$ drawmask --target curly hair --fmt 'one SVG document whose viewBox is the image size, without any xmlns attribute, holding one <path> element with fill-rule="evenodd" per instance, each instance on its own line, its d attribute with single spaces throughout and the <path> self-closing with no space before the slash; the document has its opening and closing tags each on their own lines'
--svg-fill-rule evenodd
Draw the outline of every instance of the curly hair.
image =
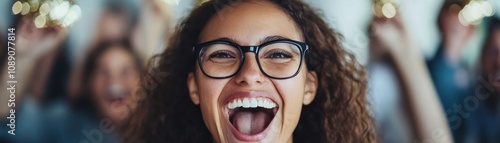
<svg viewBox="0 0 500 143">
<path fill-rule="evenodd" d="M 92 75 L 97 68 L 98 63 L 102 56 L 112 48 L 116 47 L 123 50 L 133 58 L 134 64 L 137 68 L 142 67 L 142 63 L 140 59 L 138 54 L 132 49 L 131 43 L 127 40 L 119 40 L 117 41 L 103 41 L 99 43 L 88 52 L 83 63 L 80 76 L 77 76 L 78 79 L 73 79 L 75 83 L 71 83 L 76 85 L 73 85 L 79 87 L 71 90 L 75 90 L 70 93 L 73 98 L 71 105 L 75 110 L 79 110 L 84 111 L 96 117 L 102 116 L 103 113 L 99 113 L 99 108 L 92 102 L 96 102 L 92 99 L 91 86 L 90 80 Z"/>
<path fill-rule="evenodd" d="M 298 124 L 293 134 L 293 142 L 375 142 L 374 127 L 373 120 L 369 114 L 366 96 L 367 88 L 367 83 L 366 71 L 357 61 L 354 55 L 344 49 L 341 45 L 342 36 L 329 27 L 317 11 L 302 1 L 298 0 L 268 0 L 278 6 L 295 21 L 304 35 L 305 41 L 310 47 L 305 60 L 308 69 L 317 73 L 319 81 L 318 91 L 313 102 L 309 105 L 303 107 Z M 199 36 L 204 27 L 211 18 L 216 18 L 222 8 L 235 5 L 243 1 L 227 0 L 213 0 L 204 3 L 194 9 L 178 27 L 169 40 L 166 51 L 150 60 L 149 66 L 142 79 L 141 99 L 137 109 L 133 115 L 125 132 L 126 142 L 212 142 L 212 137 L 204 123 L 200 107 L 192 103 L 190 99 L 187 84 L 188 73 L 195 71 L 195 58 L 192 53 L 192 47 L 199 43 Z"/>
</svg>

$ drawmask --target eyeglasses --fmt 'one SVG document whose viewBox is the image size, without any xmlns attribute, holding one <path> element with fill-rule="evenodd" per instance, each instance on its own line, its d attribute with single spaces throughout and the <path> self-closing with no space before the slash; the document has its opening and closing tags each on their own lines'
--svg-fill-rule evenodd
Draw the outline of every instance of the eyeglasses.
<svg viewBox="0 0 500 143">
<path fill-rule="evenodd" d="M 300 70 L 305 53 L 308 49 L 308 45 L 302 42 L 286 39 L 279 39 L 277 40 L 269 41 L 257 46 L 241 46 L 233 42 L 226 40 L 216 40 L 202 43 L 193 47 L 193 50 L 203 74 L 210 78 L 221 79 L 232 77 L 239 72 L 245 60 L 245 52 L 251 52 L 255 53 L 258 65 L 262 73 L 270 78 L 279 79 L 287 79 L 296 76 Z"/>
</svg>

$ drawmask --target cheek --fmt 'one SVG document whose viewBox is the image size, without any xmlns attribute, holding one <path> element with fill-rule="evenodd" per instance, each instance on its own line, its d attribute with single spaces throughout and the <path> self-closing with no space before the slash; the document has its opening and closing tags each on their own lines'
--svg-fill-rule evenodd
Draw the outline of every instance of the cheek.
<svg viewBox="0 0 500 143">
<path fill-rule="evenodd" d="M 105 95 L 105 91 L 106 83 L 105 79 L 97 77 L 96 77 L 92 79 L 90 83 L 91 84 L 90 87 L 91 87 L 90 91 L 93 97 L 94 98 L 99 99 L 104 97 Z"/>
<path fill-rule="evenodd" d="M 294 80 L 290 80 L 292 81 L 285 81 L 274 84 L 277 89 L 283 100 L 283 105 L 285 110 L 283 110 L 286 114 L 290 114 L 299 115 L 301 110 L 304 93 L 304 86 L 303 82 Z"/>
<path fill-rule="evenodd" d="M 128 89 L 130 89 L 132 93 L 133 92 L 138 90 L 140 86 L 139 84 L 140 80 L 140 76 L 138 71 L 134 71 L 133 73 L 129 75 L 125 75 L 123 83 L 125 85 L 127 85 Z"/>
<path fill-rule="evenodd" d="M 205 119 L 213 119 L 213 117 L 211 118 L 205 118 L 205 116 L 213 116 L 217 115 L 218 109 L 218 101 L 221 94 L 225 86 L 228 82 L 228 79 L 212 79 L 203 75 L 203 72 L 202 74 L 200 70 L 196 75 L 196 79 L 198 84 L 198 90 L 200 102 L 200 107 L 202 111 L 203 115 Z"/>
<path fill-rule="evenodd" d="M 91 80 L 90 84 L 91 84 L 90 88 L 91 88 L 89 92 L 92 94 L 90 95 L 92 99 L 91 100 L 96 103 L 97 107 L 102 111 L 107 114 L 107 110 L 108 104 L 106 100 L 106 90 L 107 84 L 104 78 L 95 77 Z"/>
<path fill-rule="evenodd" d="M 200 99 L 200 105 L 202 109 L 202 110 L 206 110 L 212 113 L 216 110 L 217 105 L 219 97 L 223 88 L 225 85 L 225 83 L 221 83 L 220 81 L 216 81 L 212 80 L 211 79 L 207 80 L 200 79 L 199 82 L 198 87 Z"/>
<path fill-rule="evenodd" d="M 218 79 L 212 79 L 208 77 L 206 77 L 199 69 L 196 76 L 196 78 L 198 85 L 198 91 L 200 98 L 200 105 L 203 106 L 207 105 L 216 104 L 217 100 L 219 97 L 224 87 L 227 83 L 227 79 L 222 80 Z"/>
<path fill-rule="evenodd" d="M 285 120 L 284 121 L 294 122 L 293 124 L 297 123 L 300 116 L 301 111 L 303 104 L 303 98 L 305 90 L 305 74 L 300 74 L 295 77 L 291 79 L 279 81 L 274 81 L 274 85 L 279 93 L 283 100 L 283 112 Z M 285 125 L 287 124 L 286 122 Z"/>
<path fill-rule="evenodd" d="M 197 78 L 199 99 L 200 101 L 200 107 L 202 114 L 203 119 L 205 124 L 209 130 L 213 134 L 218 134 L 218 125 L 217 125 L 220 120 L 224 118 L 222 113 L 219 112 L 218 100 L 224 88 L 228 81 L 229 80 L 219 80 L 211 79 L 205 76 L 200 72 L 198 72 L 196 78 Z"/>
</svg>

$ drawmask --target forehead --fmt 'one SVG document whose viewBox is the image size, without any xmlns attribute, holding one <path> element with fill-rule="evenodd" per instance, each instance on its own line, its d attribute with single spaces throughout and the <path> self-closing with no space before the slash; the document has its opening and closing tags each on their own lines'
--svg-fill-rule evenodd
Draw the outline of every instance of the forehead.
<svg viewBox="0 0 500 143">
<path fill-rule="evenodd" d="M 131 54 L 124 49 L 118 45 L 115 45 L 104 51 L 104 53 L 100 56 L 98 60 L 100 62 L 97 64 L 108 64 L 112 66 L 116 66 L 120 63 L 130 63 L 130 61 L 133 58 Z"/>
<path fill-rule="evenodd" d="M 211 18 L 200 35 L 200 42 L 204 42 L 219 38 L 227 37 L 243 45 L 259 45 L 261 40 L 269 36 L 279 36 L 299 41 L 302 41 L 302 34 L 293 19 L 280 7 L 268 1 L 258 0 L 253 0 L 233 4 L 226 6 Z"/>
</svg>

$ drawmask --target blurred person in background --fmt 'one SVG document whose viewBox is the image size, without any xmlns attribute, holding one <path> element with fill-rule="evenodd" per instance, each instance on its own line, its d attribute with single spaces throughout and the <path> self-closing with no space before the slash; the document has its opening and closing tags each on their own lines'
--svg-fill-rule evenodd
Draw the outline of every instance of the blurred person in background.
<svg viewBox="0 0 500 143">
<path fill-rule="evenodd" d="M 34 15 L 28 14 L 29 15 L 16 17 L 15 27 L 16 29 L 16 38 L 15 42 L 16 54 L 16 79 L 21 83 L 17 89 L 19 97 L 18 98 L 20 101 L 22 96 L 28 94 L 39 100 L 43 99 L 45 84 L 48 80 L 50 72 L 54 72 L 59 68 L 54 65 L 59 60 L 66 60 L 57 57 L 64 57 L 65 52 L 64 44 L 67 37 L 67 29 L 59 25 L 55 25 L 43 28 L 36 28 L 33 22 Z M 6 64 L 3 64 L 2 70 L 6 72 Z M 7 76 L 3 76 L 0 78 L 7 78 Z"/>
<path fill-rule="evenodd" d="M 168 39 L 168 37 L 172 32 L 177 21 L 175 19 L 173 13 L 173 9 L 178 5 L 167 3 L 166 1 L 158 0 L 144 0 L 141 8 L 137 24 L 133 29 L 131 34 L 131 41 L 132 45 L 139 55 L 143 61 L 146 61 L 154 55 L 159 54 L 165 49 L 165 44 Z"/>
<path fill-rule="evenodd" d="M 125 41 L 108 41 L 99 44 L 87 55 L 83 70 L 83 75 L 80 77 L 82 82 L 82 87 L 74 104 L 80 108 L 86 108 L 90 109 L 90 113 L 95 114 L 101 117 L 108 118 L 117 125 L 121 125 L 130 112 L 129 109 L 135 108 L 133 96 L 139 87 L 139 77 L 142 67 L 142 65 L 138 55 L 132 48 L 129 42 Z"/>
<path fill-rule="evenodd" d="M 464 26 L 459 20 L 459 13 L 462 9 L 469 1 L 467 0 L 446 0 L 443 5 L 439 13 L 438 20 L 438 27 L 440 31 L 442 41 L 434 57 L 427 62 L 427 65 L 435 87 L 439 96 L 443 108 L 448 117 L 448 123 L 452 131 L 454 137 L 457 142 L 461 141 L 460 137 L 464 136 L 463 130 L 463 126 L 460 125 L 456 126 L 458 121 L 452 118 L 450 115 L 457 114 L 457 108 L 464 108 L 458 103 L 462 103 L 471 85 L 471 70 L 466 65 L 462 58 L 462 52 L 466 45 L 472 38 L 476 31 L 476 26 L 472 25 Z"/>
<path fill-rule="evenodd" d="M 374 112 L 374 116 L 376 123 L 378 138 L 380 142 L 392 143 L 401 142 L 411 142 L 415 137 L 413 134 L 414 131 L 411 123 L 409 110 L 405 103 L 404 97 L 404 90 L 401 81 L 400 75 L 397 74 L 396 66 L 392 58 L 388 54 L 388 49 L 381 43 L 383 39 L 377 38 L 376 31 L 381 31 L 385 29 L 380 29 L 378 25 L 387 25 L 394 27 L 393 21 L 400 21 L 393 19 L 387 19 L 376 17 L 374 17 L 369 29 L 370 38 L 369 57 L 370 59 L 367 68 L 369 75 L 369 84 L 370 90 L 369 95 L 372 100 L 372 104 Z M 395 17 L 399 19 L 399 16 Z M 398 41 L 395 38 L 394 41 Z"/>
<path fill-rule="evenodd" d="M 479 62 L 479 74 L 477 82 L 470 92 L 468 96 L 477 98 L 479 102 L 475 103 L 472 103 L 472 107 L 478 107 L 470 112 L 465 112 L 469 115 L 463 118 L 462 122 L 464 135 L 462 137 L 463 142 L 468 143 L 474 143 L 478 142 L 485 143 L 496 143 L 500 142 L 500 75 L 500 20 L 497 18 L 492 18 L 489 27 L 487 30 L 487 37 L 483 46 Z"/>
<path fill-rule="evenodd" d="M 77 113 L 73 113 L 68 102 L 67 89 L 69 72 L 72 67 L 68 59 L 68 34 L 69 28 L 56 24 L 49 24 L 42 28 L 37 28 L 34 23 L 36 14 L 28 13 L 29 14 L 16 16 L 13 27 L 16 28 L 16 78 L 18 82 L 16 86 L 16 115 L 17 119 L 16 132 L 21 132 L 23 136 L 10 136 L 6 137 L 7 142 L 79 142 L 89 137 L 83 131 L 93 131 L 93 129 L 99 129 L 99 122 L 95 123 L 84 114 Z M 135 19 L 126 19 L 134 14 L 128 13 L 119 15 L 120 8 L 116 8 L 123 1 L 115 1 L 115 4 L 108 5 L 112 10 L 103 17 L 101 22 L 102 28 L 97 39 L 100 40 L 119 40 L 128 38 L 131 32 L 129 25 L 123 23 L 133 23 Z M 1 115 L 6 115 L 9 108 L 0 108 Z M 1 88 L 2 93 L 7 93 L 6 88 Z M 2 76 L 2 81 L 6 81 L 5 76 Z M 7 68 L 5 65 L 1 69 Z M 3 98 L 9 96 L 2 96 L 2 102 Z M 2 125 L 2 130 L 6 127 Z M 30 136 L 28 139 L 24 135 Z"/>
<path fill-rule="evenodd" d="M 102 13 L 100 15 L 96 24 L 96 30 L 95 36 L 93 36 L 92 44 L 95 45 L 89 47 L 96 47 L 95 44 L 101 43 L 105 41 L 117 41 L 122 40 L 128 38 L 131 34 L 133 28 L 137 25 L 138 14 L 136 8 L 129 1 L 117 0 L 105 0 Z"/>
<path fill-rule="evenodd" d="M 139 77 L 142 67 L 140 59 L 136 52 L 132 48 L 128 41 L 104 41 L 93 48 L 93 50 L 89 52 L 84 63 L 82 74 L 80 81 L 82 81 L 80 90 L 72 105 L 75 110 L 86 115 L 98 125 L 102 122 L 109 122 L 112 126 L 114 131 L 103 136 L 115 137 L 119 134 L 119 130 L 128 117 L 130 112 L 135 108 L 135 94 L 139 86 Z"/>
<path fill-rule="evenodd" d="M 68 30 L 64 27 L 60 25 L 48 25 L 43 28 L 37 28 L 33 22 L 35 14 L 29 13 L 23 16 L 19 15 L 14 17 L 13 27 L 15 28 L 16 38 L 15 42 L 16 54 L 16 69 L 15 80 L 17 80 L 16 89 L 16 115 L 17 121 L 16 132 L 22 132 L 23 134 L 31 136 L 31 138 L 26 138 L 19 136 L 9 136 L 8 142 L 46 142 L 53 141 L 56 132 L 50 132 L 52 129 L 61 127 L 61 124 L 50 124 L 62 120 L 56 119 L 55 114 L 59 115 L 65 108 L 64 102 L 66 80 L 70 66 L 66 57 Z M 2 116 L 7 114 L 5 110 L 10 108 L 1 108 L 1 112 Z M 7 76 L 1 76 L 1 81 L 7 81 Z M 8 93 L 7 88 L 2 87 L 1 92 Z M 3 65 L 2 71 L 6 71 L 7 66 Z M 2 96 L 2 98 L 8 98 L 8 96 Z M 8 102 L 3 102 L 0 104 L 5 104 Z M 4 129 L 5 125 L 0 128 Z M 0 106 L 7 107 L 7 105 Z M 48 133 L 44 135 L 41 133 Z"/>
<path fill-rule="evenodd" d="M 426 66 L 424 58 L 420 50 L 414 42 L 399 15 L 391 18 L 374 16 L 369 28 L 370 42 L 370 61 L 368 65 L 370 90 L 369 94 L 373 100 L 372 105 L 373 105 L 379 141 L 391 143 L 408 142 L 453 142 L 450 131 L 447 125 L 444 113 L 442 109 L 431 79 Z M 441 133 L 436 136 L 436 132 Z"/>
<path fill-rule="evenodd" d="M 131 35 L 137 23 L 137 15 L 135 8 L 129 1 L 115 0 L 105 0 L 104 3 L 103 10 L 99 16 L 94 30 L 95 32 L 93 38 L 90 40 L 89 45 L 86 45 L 86 51 L 91 51 L 100 46 L 97 45 L 99 44 L 112 41 L 126 41 L 131 40 Z M 78 95 L 77 91 L 82 90 L 78 88 L 83 87 L 83 86 L 78 84 L 82 83 L 78 77 L 82 76 L 83 61 L 88 60 L 83 55 L 80 59 L 76 59 L 75 66 L 71 72 L 70 81 L 70 87 L 68 93 L 70 98 L 74 98 Z"/>
</svg>

